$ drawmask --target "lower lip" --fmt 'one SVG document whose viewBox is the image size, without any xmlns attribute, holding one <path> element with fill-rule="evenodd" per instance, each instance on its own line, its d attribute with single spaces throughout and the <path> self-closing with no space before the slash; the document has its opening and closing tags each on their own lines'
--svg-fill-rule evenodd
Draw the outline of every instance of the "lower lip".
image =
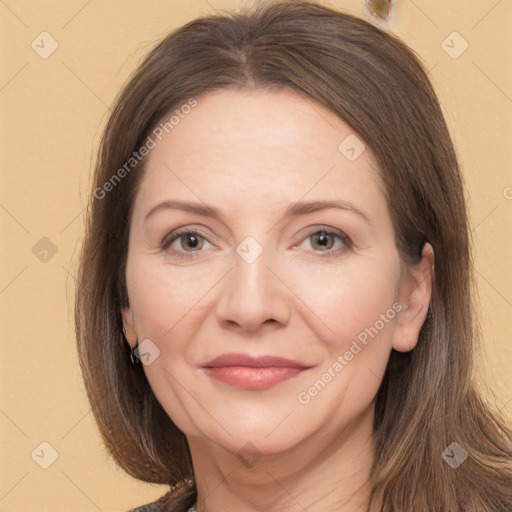
<svg viewBox="0 0 512 512">
<path fill-rule="evenodd" d="M 206 374 L 213 378 L 244 389 L 251 390 L 266 390 L 281 382 L 291 378 L 302 372 L 302 368 L 280 367 L 254 367 L 230 366 L 226 367 L 204 368 Z"/>
</svg>

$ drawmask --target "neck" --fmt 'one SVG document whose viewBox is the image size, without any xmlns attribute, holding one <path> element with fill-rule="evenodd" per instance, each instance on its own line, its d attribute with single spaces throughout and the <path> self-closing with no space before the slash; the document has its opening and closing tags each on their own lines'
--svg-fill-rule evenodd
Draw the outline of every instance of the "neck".
<svg viewBox="0 0 512 512">
<path fill-rule="evenodd" d="M 206 438 L 188 436 L 198 493 L 197 512 L 224 512 L 228 510 L 237 510 L 245 512 L 301 511 L 316 512 L 367 512 L 370 493 L 369 478 L 374 452 L 372 436 L 373 428 L 373 405 L 341 431 L 316 433 L 298 445 L 276 454 L 265 454 L 253 461 L 247 461 Z"/>
</svg>

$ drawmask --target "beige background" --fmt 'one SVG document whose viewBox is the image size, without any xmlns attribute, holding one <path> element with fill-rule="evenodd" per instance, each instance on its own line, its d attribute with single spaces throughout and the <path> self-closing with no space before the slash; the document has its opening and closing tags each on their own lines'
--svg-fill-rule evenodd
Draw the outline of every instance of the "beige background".
<svg viewBox="0 0 512 512">
<path fill-rule="evenodd" d="M 130 72 L 152 44 L 171 29 L 199 15 L 239 6 L 237 0 L 153 0 L 144 2 L 92 0 L 52 1 L 0 0 L 1 67 L 0 74 L 1 130 L 0 144 L 1 158 L 0 218 L 2 237 L 0 276 L 0 335 L 2 340 L 0 421 L 1 447 L 0 511 L 123 511 L 161 496 L 167 488 L 140 483 L 121 472 L 103 450 L 84 391 L 76 355 L 72 314 L 75 259 L 82 229 L 85 192 L 90 184 L 90 161 L 111 102 Z M 430 70 L 457 148 L 469 195 L 471 220 L 477 245 L 476 265 L 481 301 L 480 315 L 485 339 L 485 353 L 479 356 L 479 372 L 497 394 L 498 406 L 512 418 L 512 345 L 510 336 L 512 321 L 511 233 L 512 207 L 512 49 L 512 2 L 505 0 L 397 0 L 391 21 L 383 24 L 369 17 L 362 0 L 335 0 L 322 3 L 360 15 L 399 35 L 423 58 Z M 33 40 L 43 52 L 40 34 L 46 31 L 58 42 L 58 49 L 45 60 L 31 46 Z M 48 442 L 59 456 L 47 470 L 35 463 L 49 461 L 50 449 L 39 444 Z M 45 50 L 51 49 L 49 36 L 43 36 Z M 466 40 L 469 48 L 453 59 Z M 454 30 L 464 39 L 452 36 L 442 43 Z"/>
</svg>

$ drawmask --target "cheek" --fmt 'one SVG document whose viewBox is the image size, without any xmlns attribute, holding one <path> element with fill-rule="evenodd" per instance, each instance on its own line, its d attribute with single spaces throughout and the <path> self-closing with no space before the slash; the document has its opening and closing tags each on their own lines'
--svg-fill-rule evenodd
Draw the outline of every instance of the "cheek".
<svg viewBox="0 0 512 512">
<path fill-rule="evenodd" d="M 340 265 L 338 269 L 330 268 L 328 272 L 310 272 L 300 288 L 301 297 L 315 315 L 309 312 L 310 326 L 315 325 L 314 329 L 325 350 L 323 363 L 313 373 L 306 384 L 298 390 L 297 397 L 300 421 L 309 422 L 313 416 L 323 417 L 324 422 L 331 422 L 335 429 L 347 422 L 347 418 L 355 418 L 372 402 L 381 383 L 391 350 L 391 339 L 395 323 L 396 311 L 393 307 L 398 276 L 398 261 L 391 251 L 388 257 L 354 260 L 345 266 Z M 328 418 L 324 418 L 326 405 L 328 404 Z M 316 283 L 313 288 L 307 284 L 312 282 Z"/>
<path fill-rule="evenodd" d="M 275 271 L 289 287 L 295 298 L 284 296 L 291 292 L 282 289 L 283 297 L 308 323 L 322 341 L 339 347 L 347 343 L 372 326 L 391 308 L 394 301 L 399 268 L 396 256 L 391 249 L 388 254 L 383 253 L 369 257 L 351 255 L 348 259 L 341 258 L 336 263 L 294 260 L 282 266 L 276 264 Z M 191 329 L 198 328 L 204 311 L 214 306 L 217 286 L 222 286 L 221 280 L 231 266 L 220 261 L 180 267 L 167 265 L 164 261 L 155 262 L 155 256 L 139 254 L 129 260 L 127 271 L 128 294 L 134 311 L 137 332 L 145 338 L 162 341 L 173 338 L 172 349 L 178 351 L 182 341 L 192 337 Z M 282 288 L 276 285 L 276 291 Z"/>
<path fill-rule="evenodd" d="M 201 309 L 201 302 L 213 287 L 218 279 L 216 272 L 212 272 L 211 268 L 206 269 L 205 266 L 197 265 L 186 267 L 172 267 L 161 262 L 155 262 L 155 256 L 140 255 L 133 258 L 127 266 L 127 280 L 128 292 L 133 310 L 137 332 L 147 338 L 163 341 L 183 329 L 184 325 L 190 324 L 190 318 Z"/>
<path fill-rule="evenodd" d="M 325 333 L 321 337 L 323 341 L 337 349 L 341 348 L 359 335 L 363 338 L 366 331 L 377 325 L 377 330 L 387 333 L 395 315 L 392 306 L 396 299 L 395 294 L 398 276 L 398 261 L 392 252 L 387 255 L 383 254 L 378 257 L 367 258 L 361 257 L 342 260 L 337 264 L 318 266 L 310 265 L 297 272 L 294 281 L 294 290 L 310 311 L 309 315 L 312 323 L 318 326 L 315 331 Z M 381 314 L 385 317 L 383 323 Z"/>
</svg>

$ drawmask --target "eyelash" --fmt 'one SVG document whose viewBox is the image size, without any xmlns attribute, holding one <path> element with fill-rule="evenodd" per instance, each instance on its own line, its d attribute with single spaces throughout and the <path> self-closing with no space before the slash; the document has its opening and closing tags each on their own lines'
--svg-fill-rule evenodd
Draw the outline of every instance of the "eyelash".
<svg viewBox="0 0 512 512">
<path fill-rule="evenodd" d="M 351 239 L 341 231 L 326 227 L 319 226 L 315 230 L 310 232 L 303 240 L 303 241 L 312 236 L 319 233 L 323 233 L 327 235 L 333 235 L 343 242 L 344 246 L 342 248 L 334 250 L 332 248 L 325 251 L 312 251 L 315 252 L 325 253 L 325 256 L 320 257 L 335 257 L 339 256 L 352 246 Z M 204 236 L 199 231 L 191 229 L 179 229 L 171 233 L 162 240 L 160 247 L 162 251 L 168 251 L 169 246 L 183 234 L 191 234 L 203 239 L 210 243 L 208 239 Z M 201 250 L 189 251 L 187 254 L 179 251 L 173 251 L 175 256 L 181 259 L 185 259 L 198 258 L 197 253 L 201 252 Z"/>
</svg>

